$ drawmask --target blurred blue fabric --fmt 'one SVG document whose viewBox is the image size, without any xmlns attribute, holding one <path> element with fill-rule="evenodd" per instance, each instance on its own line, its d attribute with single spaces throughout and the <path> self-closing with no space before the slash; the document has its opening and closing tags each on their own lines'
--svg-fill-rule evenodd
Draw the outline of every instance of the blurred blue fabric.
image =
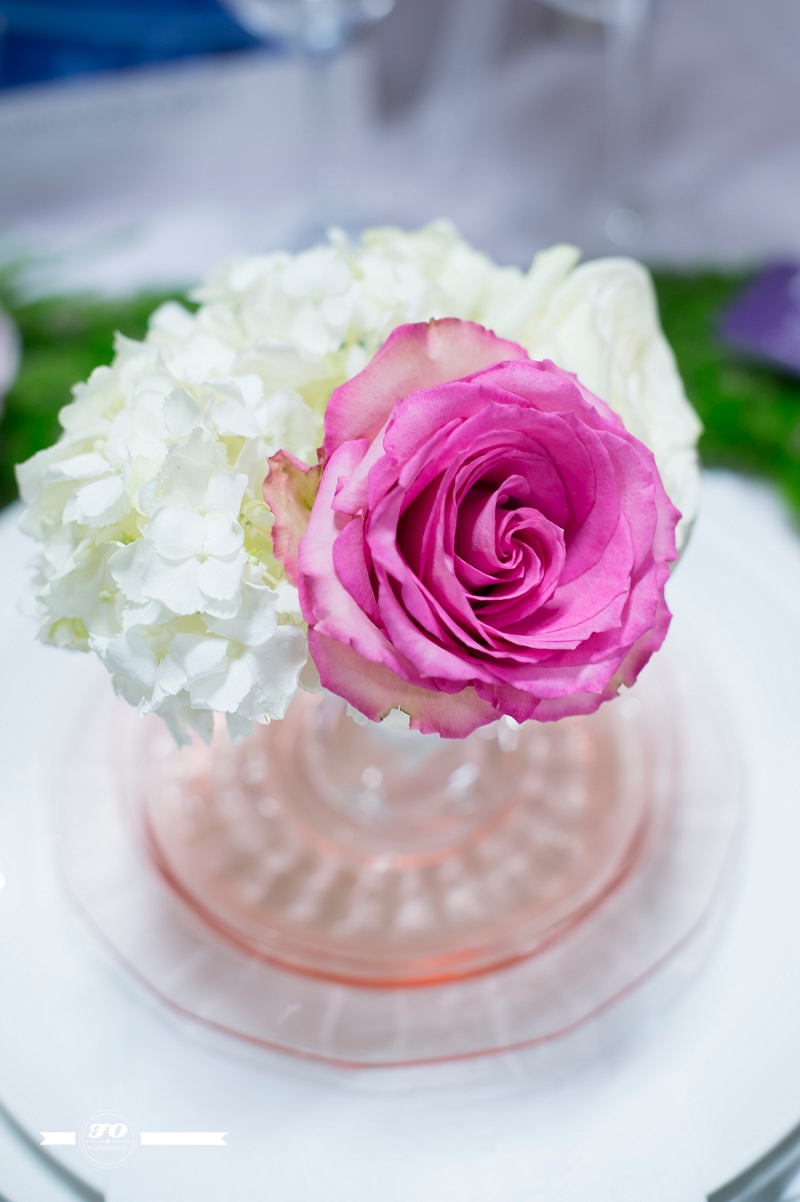
<svg viewBox="0 0 800 1202">
<path fill-rule="evenodd" d="M 0 0 L 0 88 L 8 88 L 55 78 L 130 67 L 144 63 L 208 53 L 228 52 L 257 46 L 258 42 L 232 19 L 215 0 L 77 0 Z"/>
</svg>

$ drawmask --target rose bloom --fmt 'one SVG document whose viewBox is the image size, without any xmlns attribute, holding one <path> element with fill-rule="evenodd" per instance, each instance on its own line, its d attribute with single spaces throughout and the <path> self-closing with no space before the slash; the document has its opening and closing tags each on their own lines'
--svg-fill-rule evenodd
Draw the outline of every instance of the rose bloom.
<svg viewBox="0 0 800 1202">
<path fill-rule="evenodd" d="M 447 320 L 399 327 L 363 371 L 333 393 L 325 415 L 324 468 L 308 517 L 317 472 L 283 456 L 274 457 L 264 496 L 276 515 L 275 550 L 298 581 L 311 652 L 323 685 L 376 721 L 397 707 L 409 715 L 412 728 L 458 738 L 502 715 L 545 721 L 594 710 L 623 684 L 629 685 L 665 637 L 670 617 L 663 595 L 680 515 L 665 494 L 652 453 L 625 428 L 617 415 L 568 373 L 470 322 Z"/>
</svg>

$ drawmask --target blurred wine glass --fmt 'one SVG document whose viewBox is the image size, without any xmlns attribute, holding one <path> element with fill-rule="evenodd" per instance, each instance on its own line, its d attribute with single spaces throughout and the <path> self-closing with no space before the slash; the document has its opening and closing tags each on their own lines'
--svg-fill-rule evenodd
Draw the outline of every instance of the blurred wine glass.
<svg viewBox="0 0 800 1202">
<path fill-rule="evenodd" d="M 604 226 L 607 239 L 621 247 L 632 247 L 640 240 L 644 230 L 645 199 L 642 178 L 643 133 L 647 106 L 647 83 L 646 56 L 651 25 L 652 0 L 542 0 L 547 6 L 571 16 L 600 22 L 604 28 L 605 60 L 605 185 L 607 194 Z"/>
<path fill-rule="evenodd" d="M 313 58 L 325 60 L 340 52 L 362 28 L 388 15 L 394 5 L 394 0 L 223 0 L 225 6 L 238 22 L 253 35 L 264 40 L 276 40 Z"/>
<path fill-rule="evenodd" d="M 350 233 L 357 233 L 364 224 L 350 197 L 344 194 L 340 180 L 335 179 L 335 158 L 337 114 L 336 96 L 331 86 L 330 70 L 333 60 L 365 29 L 388 15 L 396 0 L 221 0 L 225 7 L 244 29 L 260 39 L 279 44 L 306 61 L 306 149 L 310 166 L 310 201 L 307 211 L 282 241 L 286 249 L 299 250 L 322 240 L 330 226 L 340 226 Z"/>
</svg>

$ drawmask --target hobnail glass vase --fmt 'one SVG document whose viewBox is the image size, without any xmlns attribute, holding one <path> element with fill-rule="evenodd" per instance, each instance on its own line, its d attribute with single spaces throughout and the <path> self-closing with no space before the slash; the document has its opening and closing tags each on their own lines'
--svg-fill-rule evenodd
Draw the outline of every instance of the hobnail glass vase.
<svg viewBox="0 0 800 1202">
<path fill-rule="evenodd" d="M 396 1064 L 472 1055 L 551 1038 L 601 1010 L 688 944 L 713 906 L 734 839 L 740 802 L 734 750 L 716 711 L 680 663 L 662 651 L 645 670 L 634 688 L 589 716 L 520 725 L 505 718 L 458 741 L 354 719 L 343 701 L 329 694 L 298 693 L 284 719 L 263 727 L 234 747 L 220 725 L 212 742 L 178 750 L 159 718 L 145 719 L 103 692 L 67 769 L 62 848 L 68 883 L 95 925 L 140 978 L 175 1008 L 259 1043 L 344 1064 Z"/>
</svg>

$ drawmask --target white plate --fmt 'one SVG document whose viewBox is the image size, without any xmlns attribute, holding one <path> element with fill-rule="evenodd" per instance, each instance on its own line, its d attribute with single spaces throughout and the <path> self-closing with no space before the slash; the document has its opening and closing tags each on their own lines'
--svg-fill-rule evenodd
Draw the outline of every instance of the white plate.
<svg viewBox="0 0 800 1202">
<path fill-rule="evenodd" d="M 696 1202 L 761 1155 L 800 1119 L 800 587 L 800 545 L 771 493 L 727 475 L 706 477 L 701 515 L 691 545 L 671 584 L 671 605 L 677 616 L 669 639 L 679 648 L 698 646 L 698 666 L 728 701 L 748 771 L 748 821 L 742 863 L 725 923 L 705 969 L 674 1001 L 644 1015 L 634 998 L 549 1046 L 468 1064 L 413 1069 L 352 1071 L 304 1065 L 212 1033 L 171 1013 L 125 975 L 86 927 L 61 886 L 53 841 L 52 774 L 79 719 L 77 702 L 101 669 L 86 658 L 41 648 L 15 606 L 29 549 L 8 517 L 0 531 L 5 590 L 0 598 L 0 749 L 0 854 L 7 884 L 0 894 L 0 1100 L 31 1130 L 77 1130 L 97 1110 L 119 1111 L 140 1131 L 228 1131 L 228 1148 L 139 1148 L 125 1165 L 99 1173 L 75 1147 L 59 1150 L 63 1163 L 104 1189 L 110 1201 L 157 1202 L 182 1196 L 201 1202 L 274 1198 L 286 1202 L 458 1199 L 462 1202 L 536 1201 Z"/>
</svg>

